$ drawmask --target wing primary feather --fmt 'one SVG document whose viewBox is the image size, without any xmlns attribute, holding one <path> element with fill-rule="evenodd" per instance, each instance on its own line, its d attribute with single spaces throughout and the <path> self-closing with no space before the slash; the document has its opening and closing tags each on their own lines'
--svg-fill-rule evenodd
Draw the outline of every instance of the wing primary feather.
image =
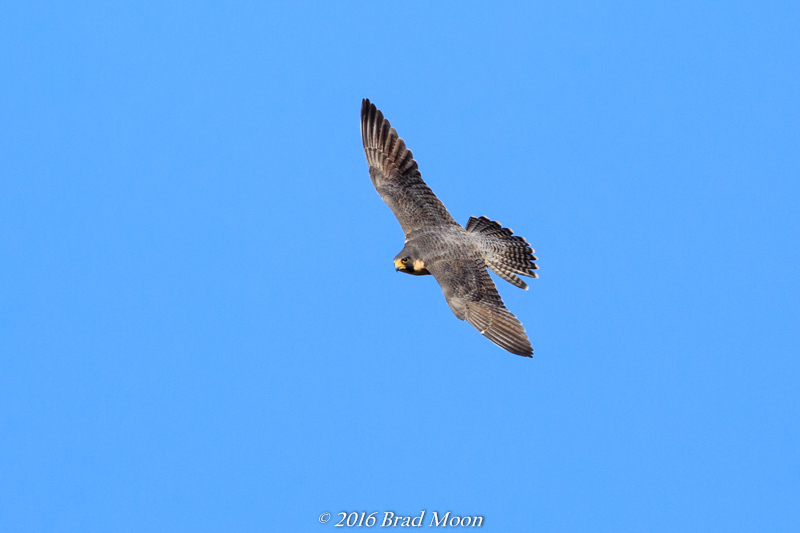
<svg viewBox="0 0 800 533">
<path fill-rule="evenodd" d="M 452 218 L 444 206 L 422 179 L 416 162 L 411 151 L 379 110 L 367 99 L 362 100 L 361 119 L 362 141 L 372 181 L 378 192 L 395 214 L 407 237 L 413 231 L 420 228 L 430 228 L 442 226 L 459 225 Z"/>
</svg>

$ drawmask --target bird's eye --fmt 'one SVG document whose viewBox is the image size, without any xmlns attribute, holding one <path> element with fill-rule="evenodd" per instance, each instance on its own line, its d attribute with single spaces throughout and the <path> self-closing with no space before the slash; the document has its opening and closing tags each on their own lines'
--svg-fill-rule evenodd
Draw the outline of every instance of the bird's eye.
<svg viewBox="0 0 800 533">
<path fill-rule="evenodd" d="M 404 258 L 400 261 L 404 264 L 406 264 L 408 262 L 408 258 Z"/>
</svg>

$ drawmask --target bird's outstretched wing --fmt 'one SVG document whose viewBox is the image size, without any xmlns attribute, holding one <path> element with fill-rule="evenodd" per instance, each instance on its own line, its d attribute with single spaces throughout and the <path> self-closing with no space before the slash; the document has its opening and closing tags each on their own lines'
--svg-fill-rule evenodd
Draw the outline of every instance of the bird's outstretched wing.
<svg viewBox="0 0 800 533">
<path fill-rule="evenodd" d="M 533 351 L 529 340 L 521 323 L 505 306 L 486 268 L 484 261 L 478 257 L 460 257 L 440 259 L 426 266 L 438 282 L 453 313 L 461 320 L 466 320 L 483 335 L 502 348 L 517 355 L 532 357 Z"/>
<path fill-rule="evenodd" d="M 395 214 L 406 236 L 415 230 L 424 227 L 433 227 L 452 224 L 458 225 L 441 202 L 421 178 L 421 174 L 411 152 L 379 110 L 367 99 L 363 99 L 361 111 L 361 130 L 363 144 L 369 168 L 369 174 L 373 184 L 382 198 Z"/>
</svg>

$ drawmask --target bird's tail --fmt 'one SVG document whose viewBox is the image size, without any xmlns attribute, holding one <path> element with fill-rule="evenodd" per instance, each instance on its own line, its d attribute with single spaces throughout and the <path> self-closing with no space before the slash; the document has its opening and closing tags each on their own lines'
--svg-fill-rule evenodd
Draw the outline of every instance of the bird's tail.
<svg viewBox="0 0 800 533">
<path fill-rule="evenodd" d="M 515 274 L 536 278 L 539 276 L 533 271 L 539 268 L 534 262 L 538 259 L 533 253 L 534 251 L 524 238 L 512 234 L 512 230 L 502 227 L 499 223 L 482 216 L 478 218 L 470 217 L 465 229 L 479 237 L 478 242 L 481 253 L 488 267 L 499 276 L 516 286 L 527 290 L 528 285 Z"/>
</svg>

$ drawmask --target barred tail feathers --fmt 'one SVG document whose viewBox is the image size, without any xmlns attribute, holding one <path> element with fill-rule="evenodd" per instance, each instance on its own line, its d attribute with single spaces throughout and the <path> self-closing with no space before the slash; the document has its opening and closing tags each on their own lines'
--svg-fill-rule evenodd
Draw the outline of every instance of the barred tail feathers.
<svg viewBox="0 0 800 533">
<path fill-rule="evenodd" d="M 499 276 L 516 286 L 527 290 L 528 285 L 515 274 L 536 278 L 539 276 L 533 271 L 539 268 L 534 262 L 538 259 L 533 253 L 534 251 L 523 237 L 514 236 L 512 230 L 503 227 L 498 223 L 483 216 L 478 218 L 470 217 L 465 229 L 469 232 L 481 237 L 478 241 L 481 253 L 488 267 Z"/>
</svg>

